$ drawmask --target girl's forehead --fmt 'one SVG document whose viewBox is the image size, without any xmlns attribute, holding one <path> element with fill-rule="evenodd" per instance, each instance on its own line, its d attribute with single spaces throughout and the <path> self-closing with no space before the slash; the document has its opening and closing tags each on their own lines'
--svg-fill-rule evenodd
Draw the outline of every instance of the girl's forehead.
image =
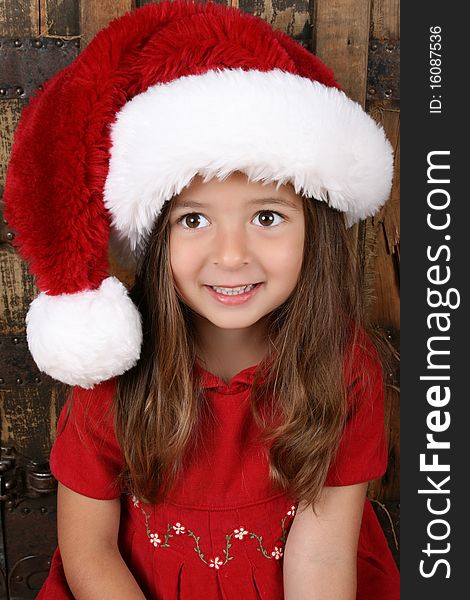
<svg viewBox="0 0 470 600">
<path fill-rule="evenodd" d="M 275 183 L 257 182 L 250 181 L 246 175 L 236 172 L 222 180 L 214 178 L 205 182 L 201 176 L 196 176 L 189 185 L 184 188 L 173 200 L 173 208 L 186 207 L 198 208 L 209 205 L 215 202 L 220 203 L 235 203 L 240 206 L 244 205 L 265 204 L 282 205 L 296 209 L 302 206 L 303 201 L 301 196 L 295 193 L 293 186 L 289 184 L 279 186 Z"/>
<path fill-rule="evenodd" d="M 199 200 L 190 197 L 186 198 L 179 198 L 175 199 L 172 209 L 189 209 L 200 210 L 210 208 L 218 205 L 224 208 L 228 202 L 232 208 L 249 209 L 255 209 L 266 207 L 283 209 L 289 209 L 298 211 L 302 209 L 302 201 L 299 197 L 297 201 L 287 197 L 273 197 L 268 195 L 261 197 L 252 197 L 248 198 L 242 197 L 228 198 L 226 197 L 221 200 L 207 198 Z"/>
</svg>

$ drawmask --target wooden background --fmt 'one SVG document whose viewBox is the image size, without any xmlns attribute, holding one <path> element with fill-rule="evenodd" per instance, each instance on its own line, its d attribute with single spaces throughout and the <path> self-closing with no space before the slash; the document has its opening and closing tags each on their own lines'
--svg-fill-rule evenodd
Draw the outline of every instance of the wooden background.
<svg viewBox="0 0 470 600">
<path fill-rule="evenodd" d="M 282 29 L 320 57 L 330 67 L 349 96 L 361 103 L 376 120 L 382 124 L 395 150 L 395 177 L 391 197 L 379 215 L 355 227 L 365 296 L 370 314 L 388 349 L 391 367 L 386 380 L 386 422 L 389 444 L 389 468 L 383 480 L 370 483 L 369 496 L 381 504 L 386 503 L 396 523 L 399 498 L 399 386 L 398 382 L 399 312 L 399 121 L 397 73 L 385 92 L 377 86 L 376 71 L 393 70 L 399 46 L 399 0 L 235 0 L 228 3 L 261 17 L 278 29 Z M 47 562 L 40 562 L 48 552 L 38 548 L 38 531 L 49 531 L 48 545 L 54 544 L 55 524 L 53 485 L 46 483 L 47 461 L 55 433 L 57 418 L 65 396 L 65 388 L 38 372 L 28 355 L 25 342 L 24 317 L 29 304 L 37 292 L 33 281 L 11 244 L 12 235 L 2 218 L 0 224 L 0 358 L 0 400 L 2 463 L 10 469 L 12 453 L 23 480 L 21 491 L 4 472 L 2 493 L 1 514 L 4 536 L 0 535 L 0 568 L 4 578 L 0 583 L 0 598 L 34 598 L 34 584 L 25 584 L 25 555 L 37 558 L 36 570 L 47 569 Z M 0 36 L 4 39 L 42 38 L 57 43 L 76 44 L 82 50 L 95 34 L 112 19 L 136 7 L 135 0 L 0 0 Z M 5 81 L 0 62 L 0 195 L 3 189 L 13 135 L 22 110 L 28 100 L 21 81 Z M 19 544 L 16 535 L 23 535 L 25 528 L 34 532 L 27 546 Z M 42 484 L 29 485 L 25 480 L 38 481 L 42 478 Z M 5 485 L 14 491 L 5 495 Z M 136 4 L 141 6 L 150 0 L 142 0 Z M 40 574 L 35 587 L 41 586 Z M 52 490 L 52 501 L 46 501 Z M 8 92 L 4 83 L 13 87 Z"/>
</svg>

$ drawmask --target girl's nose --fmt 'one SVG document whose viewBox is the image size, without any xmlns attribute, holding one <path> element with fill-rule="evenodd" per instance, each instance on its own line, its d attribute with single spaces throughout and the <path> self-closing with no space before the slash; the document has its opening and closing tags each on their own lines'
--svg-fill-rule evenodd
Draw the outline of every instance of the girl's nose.
<svg viewBox="0 0 470 600">
<path fill-rule="evenodd" d="M 249 263 L 249 258 L 246 235 L 242 227 L 232 227 L 228 228 L 221 228 L 217 233 L 215 241 L 215 245 L 213 251 L 213 262 L 219 266 L 227 269 L 234 270 L 239 268 L 244 265 Z"/>
</svg>

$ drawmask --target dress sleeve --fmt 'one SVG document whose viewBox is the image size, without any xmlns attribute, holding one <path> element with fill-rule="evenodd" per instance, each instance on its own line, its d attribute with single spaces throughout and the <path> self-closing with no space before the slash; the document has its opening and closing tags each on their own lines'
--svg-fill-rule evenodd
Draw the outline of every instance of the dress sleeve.
<svg viewBox="0 0 470 600">
<path fill-rule="evenodd" d="M 50 468 L 55 478 L 64 485 L 76 492 L 92 498 L 104 500 L 116 498 L 121 494 L 117 479 L 124 465 L 124 459 L 115 435 L 113 414 L 111 410 L 115 387 L 115 379 L 102 383 L 91 390 L 75 387 L 64 405 L 59 418 L 56 439 L 52 448 L 50 458 Z M 71 409 L 67 420 L 66 415 L 69 404 Z"/>
<path fill-rule="evenodd" d="M 367 334 L 362 331 L 346 359 L 345 380 L 347 388 L 347 402 L 348 408 L 346 424 L 337 452 L 332 462 L 325 482 L 325 486 L 342 486 L 351 485 L 380 478 L 385 472 L 387 465 L 387 447 L 384 422 L 384 393 L 382 367 L 376 350 Z"/>
</svg>

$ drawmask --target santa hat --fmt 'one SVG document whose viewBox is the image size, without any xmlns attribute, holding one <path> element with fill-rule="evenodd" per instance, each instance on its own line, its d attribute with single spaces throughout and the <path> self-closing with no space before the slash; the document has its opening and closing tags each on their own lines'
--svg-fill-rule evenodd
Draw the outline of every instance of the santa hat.
<svg viewBox="0 0 470 600">
<path fill-rule="evenodd" d="M 392 176 L 392 149 L 379 125 L 340 90 L 331 71 L 316 57 L 259 18 L 213 3 L 165 2 L 145 6 L 114 21 L 97 36 L 72 64 L 48 81 L 24 111 L 16 134 L 5 188 L 6 220 L 16 232 L 15 244 L 29 264 L 41 293 L 31 304 L 26 320 L 29 349 L 40 370 L 63 382 L 87 388 L 128 370 L 139 360 L 142 337 L 141 318 L 121 281 L 109 276 L 108 245 L 111 237 L 133 257 L 141 255 L 162 205 L 189 184 L 196 174 L 222 179 L 237 170 L 246 174 L 251 181 L 291 183 L 297 193 L 326 202 L 344 214 L 348 226 L 376 212 L 388 198 Z"/>
</svg>

